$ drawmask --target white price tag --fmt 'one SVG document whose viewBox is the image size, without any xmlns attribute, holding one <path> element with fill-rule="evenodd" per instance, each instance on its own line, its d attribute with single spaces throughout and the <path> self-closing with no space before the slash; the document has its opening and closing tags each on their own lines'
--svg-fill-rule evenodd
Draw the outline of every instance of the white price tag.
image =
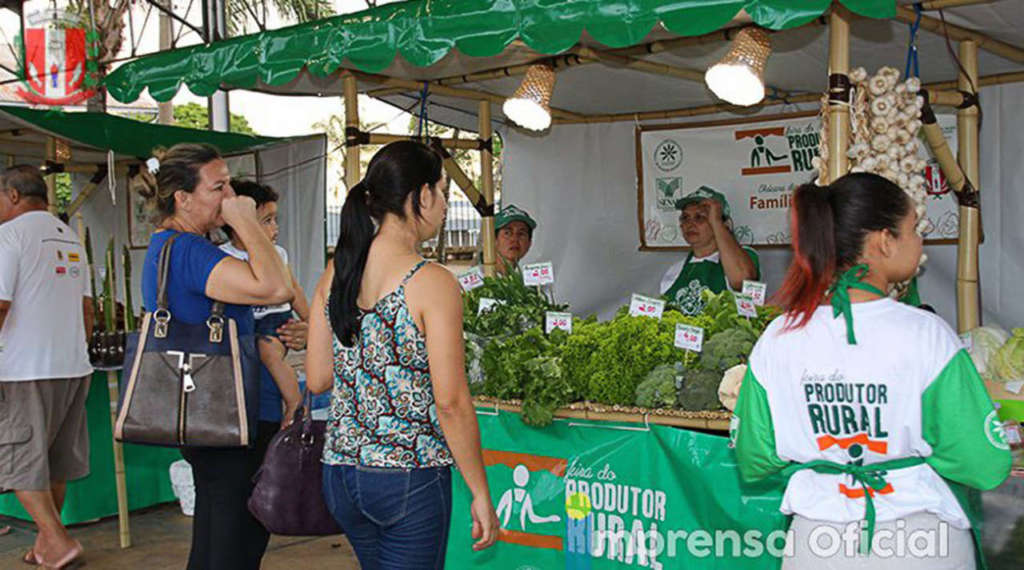
<svg viewBox="0 0 1024 570">
<path fill-rule="evenodd" d="M 644 316 L 651 317 L 661 320 L 664 311 L 665 301 L 652 298 L 637 294 L 632 294 L 629 313 L 632 316 Z"/>
<path fill-rule="evenodd" d="M 526 265 L 523 269 L 523 277 L 525 286 L 539 286 L 555 283 L 553 268 L 552 262 L 543 262 Z"/>
<path fill-rule="evenodd" d="M 506 304 L 505 301 L 489 298 L 480 298 L 479 302 L 478 311 L 478 315 L 491 310 L 498 305 L 502 305 Z"/>
<path fill-rule="evenodd" d="M 572 314 L 564 312 L 546 312 L 545 325 L 545 333 L 549 333 L 555 329 L 561 329 L 569 333 L 572 333 Z"/>
<path fill-rule="evenodd" d="M 475 266 L 458 276 L 459 283 L 464 291 L 470 291 L 483 285 L 484 275 L 482 270 L 479 266 Z"/>
<path fill-rule="evenodd" d="M 765 283 L 755 281 L 743 280 L 742 294 L 747 295 L 753 298 L 755 305 L 759 306 L 763 306 L 765 302 L 767 287 Z"/>
<path fill-rule="evenodd" d="M 744 294 L 734 294 L 735 302 L 737 309 L 739 315 L 750 318 L 757 318 L 756 304 L 753 298 L 749 295 Z"/>
<path fill-rule="evenodd" d="M 700 352 L 702 349 L 704 330 L 703 328 L 690 325 L 681 324 L 677 324 L 675 334 L 675 345 L 676 347 L 695 352 Z"/>
</svg>

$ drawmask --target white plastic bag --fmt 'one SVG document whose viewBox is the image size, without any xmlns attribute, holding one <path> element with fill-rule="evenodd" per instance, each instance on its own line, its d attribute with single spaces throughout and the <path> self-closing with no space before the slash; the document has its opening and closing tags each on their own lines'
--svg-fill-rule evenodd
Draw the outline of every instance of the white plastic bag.
<svg viewBox="0 0 1024 570">
<path fill-rule="evenodd" d="M 174 495 L 179 501 L 183 514 L 187 516 L 193 516 L 195 507 L 195 490 L 192 469 L 188 462 L 183 459 L 171 464 L 169 468 L 171 482 Z"/>
</svg>

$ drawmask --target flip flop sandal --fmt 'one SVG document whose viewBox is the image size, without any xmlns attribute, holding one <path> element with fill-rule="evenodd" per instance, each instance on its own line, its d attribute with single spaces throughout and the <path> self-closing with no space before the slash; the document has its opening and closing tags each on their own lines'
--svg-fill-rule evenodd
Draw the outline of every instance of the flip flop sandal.
<svg viewBox="0 0 1024 570">
<path fill-rule="evenodd" d="M 57 570 L 75 570 L 85 566 L 85 561 L 83 557 L 83 549 L 80 543 L 76 541 L 76 545 L 70 550 L 58 561 L 54 564 L 49 564 L 36 557 L 39 565 L 48 570 L 52 569 Z"/>
<path fill-rule="evenodd" d="M 34 549 L 30 548 L 23 556 L 21 559 L 24 564 L 29 565 L 36 566 L 41 565 L 35 554 Z"/>
</svg>

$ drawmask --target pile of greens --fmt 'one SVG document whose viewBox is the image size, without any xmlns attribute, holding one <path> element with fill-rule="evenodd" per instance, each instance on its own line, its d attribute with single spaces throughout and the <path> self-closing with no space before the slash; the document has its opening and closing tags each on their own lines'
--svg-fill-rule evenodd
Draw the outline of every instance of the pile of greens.
<svg viewBox="0 0 1024 570">
<path fill-rule="evenodd" d="M 660 320 L 646 317 L 630 317 L 625 306 L 609 321 L 597 322 L 595 318 L 574 319 L 571 335 L 558 329 L 547 335 L 543 333 L 544 312 L 566 309 L 522 285 L 521 277 L 515 274 L 486 280 L 485 285 L 466 294 L 467 367 L 474 393 L 504 400 L 522 400 L 522 417 L 526 424 L 544 426 L 552 421 L 554 409 L 582 400 L 610 405 L 707 410 L 719 408 L 717 389 L 725 369 L 746 361 L 760 333 L 780 311 L 769 307 L 759 307 L 756 320 L 739 316 L 731 293 L 704 294 L 705 312 L 691 317 L 668 308 Z M 685 324 L 704 328 L 704 347 L 700 354 L 678 349 L 674 344 L 676 324 Z M 508 300 L 506 304 L 477 316 L 480 297 Z"/>
</svg>

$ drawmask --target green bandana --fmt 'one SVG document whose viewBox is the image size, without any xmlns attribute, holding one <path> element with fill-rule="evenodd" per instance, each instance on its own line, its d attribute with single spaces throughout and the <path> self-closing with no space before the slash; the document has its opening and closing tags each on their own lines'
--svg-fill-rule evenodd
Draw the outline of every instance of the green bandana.
<svg viewBox="0 0 1024 570">
<path fill-rule="evenodd" d="M 865 494 L 865 520 L 867 524 L 861 538 L 860 547 L 860 553 L 865 555 L 870 552 L 876 520 L 876 513 L 871 491 L 880 492 L 888 485 L 885 476 L 888 471 L 911 467 L 925 463 L 925 459 L 921 457 L 905 457 L 868 465 L 850 464 L 841 464 L 826 460 L 816 460 L 803 463 L 794 463 L 784 468 L 782 472 L 787 478 L 797 471 L 805 469 L 810 469 L 818 473 L 841 475 L 849 475 L 861 486 Z"/>
<path fill-rule="evenodd" d="M 870 292 L 885 298 L 885 294 L 873 286 L 862 281 L 869 271 L 868 265 L 860 264 L 852 267 L 841 275 L 828 291 L 831 296 L 831 304 L 833 308 L 833 316 L 837 318 L 841 315 L 845 318 L 848 344 L 857 344 L 854 331 L 852 306 L 849 294 L 849 289 L 857 289 Z"/>
</svg>

